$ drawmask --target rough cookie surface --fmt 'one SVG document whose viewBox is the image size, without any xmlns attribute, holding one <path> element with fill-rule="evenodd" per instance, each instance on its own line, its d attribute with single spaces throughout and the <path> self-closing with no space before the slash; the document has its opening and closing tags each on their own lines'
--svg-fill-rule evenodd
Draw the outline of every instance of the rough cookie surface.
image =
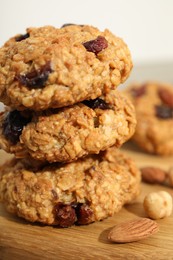
<svg viewBox="0 0 173 260">
<path fill-rule="evenodd" d="M 107 92 L 111 89 L 115 89 L 119 84 L 125 81 L 131 71 L 132 65 L 131 56 L 127 45 L 120 39 L 107 30 L 103 32 L 92 26 L 87 26 L 71 25 L 59 29 L 49 26 L 38 28 L 31 28 L 27 29 L 27 33 L 23 35 L 18 35 L 10 39 L 0 50 L 0 101 L 7 105 L 19 110 L 29 109 L 36 110 L 44 110 L 50 108 L 56 108 L 71 105 L 86 99 L 94 99 Z"/>
<path fill-rule="evenodd" d="M 173 86 L 157 82 L 148 82 L 144 84 L 133 84 L 125 91 L 131 99 L 135 107 L 137 118 L 137 125 L 135 133 L 132 138 L 141 148 L 150 153 L 162 155 L 166 155 L 173 154 Z"/>
<path fill-rule="evenodd" d="M 24 126 L 20 127 L 20 121 L 24 124 L 28 119 L 21 117 L 28 112 L 10 112 L 11 117 L 13 116 L 10 123 L 10 117 L 8 112 L 3 113 L 0 117 L 0 147 L 6 151 L 14 154 L 19 158 L 26 157 L 28 154 L 35 159 L 43 161 L 55 162 L 57 161 L 61 162 L 76 160 L 76 159 L 88 154 L 96 154 L 103 150 L 104 150 L 113 145 L 119 147 L 128 139 L 133 135 L 136 125 L 136 119 L 133 105 L 132 105 L 131 101 L 121 94 L 116 90 L 111 90 L 109 93 L 94 100 L 85 101 L 66 108 L 46 111 L 37 113 L 33 112 L 29 123 Z M 15 142 L 17 138 L 17 136 L 19 141 Z"/>
<path fill-rule="evenodd" d="M 69 164 L 54 164 L 47 166 L 35 165 L 35 162 L 27 159 L 14 159 L 0 167 L 0 201 L 4 203 L 8 211 L 26 219 L 32 222 L 41 222 L 50 225 L 58 225 L 63 227 L 67 227 L 75 223 L 82 224 L 88 224 L 92 222 L 101 220 L 118 212 L 124 204 L 132 201 L 138 195 L 140 187 L 140 174 L 133 161 L 122 154 L 114 146 L 99 155 L 89 156 Z"/>
</svg>

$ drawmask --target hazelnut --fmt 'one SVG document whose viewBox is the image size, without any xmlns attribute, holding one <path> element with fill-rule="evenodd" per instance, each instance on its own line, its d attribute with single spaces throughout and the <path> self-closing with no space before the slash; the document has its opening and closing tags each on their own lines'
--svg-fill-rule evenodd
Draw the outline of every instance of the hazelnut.
<svg viewBox="0 0 173 260">
<path fill-rule="evenodd" d="M 146 212 L 148 216 L 152 219 L 159 219 L 170 216 L 172 213 L 172 197 L 168 192 L 164 191 L 161 191 L 157 192 L 152 192 L 147 195 L 144 200 L 143 205 Z"/>
</svg>

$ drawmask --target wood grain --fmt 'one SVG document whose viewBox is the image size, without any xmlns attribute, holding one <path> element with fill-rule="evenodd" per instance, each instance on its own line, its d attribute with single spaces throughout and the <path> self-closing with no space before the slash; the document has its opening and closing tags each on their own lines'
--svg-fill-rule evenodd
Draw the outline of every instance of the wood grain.
<svg viewBox="0 0 173 260">
<path fill-rule="evenodd" d="M 76 226 L 64 229 L 60 228 L 31 224 L 6 212 L 2 205 L 0 205 L 0 260 L 41 259 L 98 259 L 117 259 L 141 259 L 173 259 L 173 216 L 157 221 L 160 227 L 159 232 L 151 237 L 141 241 L 125 244 L 116 244 L 112 243 L 107 240 L 107 235 L 111 227 L 120 222 L 138 217 L 146 217 L 142 204 L 144 196 L 151 191 L 162 190 L 166 190 L 173 196 L 173 190 L 164 186 L 141 184 L 141 194 L 134 204 L 127 205 L 116 215 L 101 222 L 91 224 L 87 226 Z M 127 144 L 123 147 L 123 151 L 134 159 L 138 166 L 158 166 L 167 170 L 173 163 L 173 157 L 160 157 L 148 155 L 141 152 L 132 145 Z M 0 164 L 8 157 L 4 152 L 0 152 Z"/>
</svg>

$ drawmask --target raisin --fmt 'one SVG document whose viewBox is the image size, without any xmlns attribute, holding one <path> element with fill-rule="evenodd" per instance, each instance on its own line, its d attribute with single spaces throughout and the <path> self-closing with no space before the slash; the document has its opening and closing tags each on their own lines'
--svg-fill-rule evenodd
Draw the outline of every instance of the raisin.
<svg viewBox="0 0 173 260">
<path fill-rule="evenodd" d="M 100 124 L 99 122 L 99 118 L 97 117 L 93 117 L 94 125 L 95 128 L 98 128 Z"/>
<path fill-rule="evenodd" d="M 76 220 L 76 213 L 74 208 L 70 205 L 66 205 L 62 203 L 58 203 L 58 204 L 54 206 L 54 213 L 57 224 L 62 227 L 68 227 L 74 224 Z"/>
<path fill-rule="evenodd" d="M 135 87 L 131 89 L 131 93 L 133 97 L 137 97 L 135 98 L 143 96 L 146 92 L 146 85 L 144 85 L 140 87 Z"/>
<path fill-rule="evenodd" d="M 78 204 L 77 208 L 76 209 L 77 219 L 77 223 L 81 225 L 84 225 L 89 223 L 92 222 L 92 218 L 93 212 L 91 208 L 86 204 Z"/>
<path fill-rule="evenodd" d="M 35 88 L 43 87 L 45 84 L 47 80 L 49 75 L 52 71 L 52 70 L 50 62 L 48 62 L 38 70 L 34 70 L 28 73 L 23 75 L 19 75 L 16 77 L 19 82 L 24 85 L 28 87 Z"/>
<path fill-rule="evenodd" d="M 19 137 L 21 134 L 24 126 L 28 124 L 31 120 L 30 116 L 29 118 L 22 116 L 20 112 L 16 110 L 15 110 L 11 112 L 10 112 L 5 119 L 3 125 L 3 133 L 6 138 L 13 144 L 15 144 L 19 141 Z"/>
<path fill-rule="evenodd" d="M 95 53 L 96 55 L 104 49 L 108 47 L 108 43 L 106 39 L 102 36 L 98 36 L 96 39 L 89 41 L 83 43 L 84 47 L 88 50 L 87 51 Z"/>
<path fill-rule="evenodd" d="M 52 194 L 54 200 L 58 200 L 59 197 L 58 196 L 57 192 L 53 189 L 51 190 Z"/>
<path fill-rule="evenodd" d="M 162 102 L 166 105 L 172 108 L 173 108 L 173 94 L 169 91 L 167 89 L 161 88 L 158 90 L 158 94 Z"/>
<path fill-rule="evenodd" d="M 110 109 L 109 103 L 108 105 L 104 100 L 103 100 L 99 98 L 95 98 L 97 99 L 90 100 L 86 100 L 82 102 L 83 104 L 93 109 L 94 109 L 98 108 L 103 110 Z"/>
<path fill-rule="evenodd" d="M 65 28 L 64 27 L 76 25 L 77 24 L 70 23 L 66 23 L 62 25 L 61 28 Z M 77 25 L 82 27 L 85 26 L 81 24 Z"/>
<path fill-rule="evenodd" d="M 26 39 L 30 37 L 29 33 L 27 33 L 16 37 L 15 39 L 18 43 L 19 42 Z"/>
<path fill-rule="evenodd" d="M 66 23 L 62 25 L 61 28 L 67 27 L 68 26 L 72 26 L 76 24 L 70 23 Z"/>
<path fill-rule="evenodd" d="M 155 108 L 156 116 L 159 118 L 164 119 L 168 119 L 173 118 L 173 108 L 163 105 L 156 105 Z"/>
</svg>

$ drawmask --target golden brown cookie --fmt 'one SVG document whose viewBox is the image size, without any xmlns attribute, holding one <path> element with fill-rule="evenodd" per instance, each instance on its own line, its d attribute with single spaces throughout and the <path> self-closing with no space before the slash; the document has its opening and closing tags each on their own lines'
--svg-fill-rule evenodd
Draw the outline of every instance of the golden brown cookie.
<svg viewBox="0 0 173 260">
<path fill-rule="evenodd" d="M 114 146 L 99 155 L 89 156 L 74 162 L 67 164 L 60 164 L 56 163 L 48 166 L 35 166 L 34 162 L 24 159 L 14 159 L 0 167 L 0 200 L 5 206 L 8 211 L 26 219 L 32 222 L 39 222 L 50 225 L 58 225 L 62 227 L 68 227 L 75 223 L 80 224 L 88 224 L 92 222 L 101 220 L 113 215 L 121 209 L 124 204 L 132 201 L 138 195 L 140 187 L 140 174 L 133 161 L 122 154 Z"/>
<path fill-rule="evenodd" d="M 173 87 L 172 85 L 156 82 L 147 82 L 143 84 L 133 84 L 125 91 L 131 99 L 135 107 L 136 112 L 137 116 L 137 125 L 135 133 L 133 139 L 141 148 L 150 153 L 161 155 L 168 155 L 173 154 Z"/>
<path fill-rule="evenodd" d="M 14 111 L 2 113 L 0 117 L 0 147 L 10 153 L 14 153 L 18 158 L 22 158 L 28 156 L 28 154 L 35 159 L 43 161 L 56 162 L 64 162 L 76 160 L 76 159 L 88 154 L 96 154 L 103 150 L 104 150 L 113 145 L 119 147 L 128 139 L 132 136 L 135 130 L 136 122 L 134 107 L 130 101 L 116 90 L 109 91 L 109 93 L 94 100 L 88 100 L 65 108 L 40 112 L 38 113 L 25 111 L 21 112 L 14 110 Z"/>
<path fill-rule="evenodd" d="M 107 30 L 103 32 L 94 27 L 90 26 L 71 25 L 59 29 L 49 26 L 38 28 L 31 28 L 27 29 L 27 33 L 23 35 L 18 35 L 10 39 L 0 50 L 0 101 L 18 110 L 30 109 L 35 110 L 44 110 L 50 108 L 56 108 L 71 105 L 86 99 L 94 99 L 109 91 L 110 89 L 114 89 L 128 77 L 132 67 L 131 55 L 127 46 L 122 39 L 117 37 Z"/>
</svg>

